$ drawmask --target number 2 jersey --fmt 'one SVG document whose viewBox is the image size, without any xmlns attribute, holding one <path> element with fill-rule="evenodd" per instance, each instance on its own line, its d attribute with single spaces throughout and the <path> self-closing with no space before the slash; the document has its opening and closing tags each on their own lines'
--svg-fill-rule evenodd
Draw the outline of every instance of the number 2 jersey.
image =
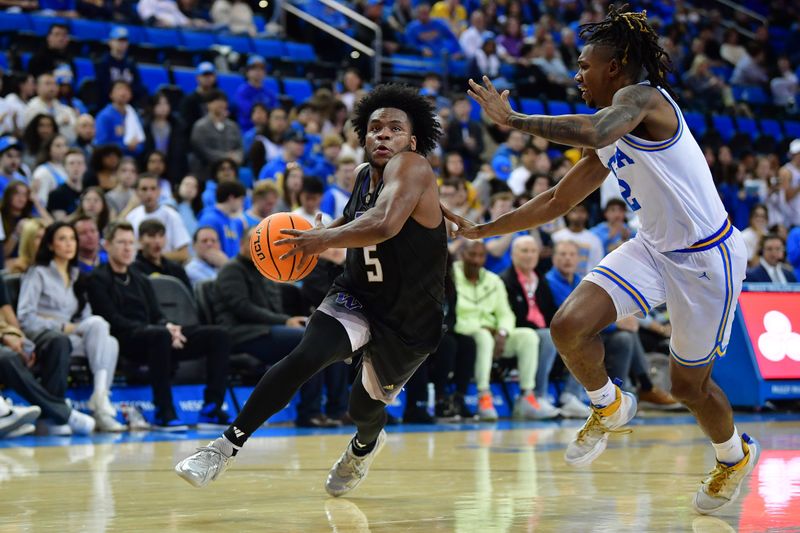
<svg viewBox="0 0 800 533">
<path fill-rule="evenodd" d="M 337 278 L 331 292 L 348 292 L 362 304 L 374 334 L 378 328 L 385 334 L 387 329 L 411 350 L 427 353 L 436 350 L 442 334 L 444 291 L 444 280 L 448 253 L 445 220 L 436 228 L 426 228 L 409 216 L 399 233 L 393 237 L 377 245 L 348 249 L 344 272 Z M 384 182 L 380 182 L 370 195 L 370 167 L 366 164 L 357 174 L 353 192 L 342 214 L 349 223 L 374 207 Z"/>
<path fill-rule="evenodd" d="M 614 174 L 619 182 L 623 197 L 639 217 L 641 228 L 638 235 L 660 252 L 666 252 L 689 248 L 695 243 L 715 234 L 727 225 L 727 215 L 713 181 L 709 167 L 702 151 L 689 129 L 678 106 L 664 89 L 656 87 L 673 109 L 678 121 L 678 129 L 668 140 L 653 142 L 627 134 L 613 144 L 596 150 L 598 157 Z"/>
</svg>

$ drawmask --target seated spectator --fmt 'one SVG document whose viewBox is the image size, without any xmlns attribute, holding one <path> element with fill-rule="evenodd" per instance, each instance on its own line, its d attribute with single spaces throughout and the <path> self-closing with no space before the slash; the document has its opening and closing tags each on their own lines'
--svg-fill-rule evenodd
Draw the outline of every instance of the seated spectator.
<svg viewBox="0 0 800 533">
<path fill-rule="evenodd" d="M 267 161 L 271 161 L 276 158 L 280 157 L 283 149 L 283 139 L 285 134 L 289 127 L 288 115 L 285 109 L 279 107 L 269 111 L 269 116 L 267 128 L 262 128 L 254 138 L 250 149 L 247 153 L 247 159 L 254 175 L 258 176 L 260 171 Z"/>
<path fill-rule="evenodd" d="M 27 177 L 20 172 L 22 162 L 20 145 L 16 138 L 8 136 L 0 138 L 0 195 L 3 192 L 10 182 L 14 181 L 27 182 Z"/>
<path fill-rule="evenodd" d="M 541 46 L 541 55 L 532 62 L 541 69 L 547 77 L 549 83 L 560 88 L 553 94 L 557 94 L 566 87 L 573 87 L 575 82 L 572 76 L 563 61 L 552 39 L 547 39 Z"/>
<path fill-rule="evenodd" d="M 730 83 L 734 85 L 762 85 L 768 83 L 769 79 L 765 66 L 767 61 L 765 50 L 754 42 L 748 48 L 748 53 L 743 56 L 736 65 L 731 76 Z"/>
<path fill-rule="evenodd" d="M 481 420 L 496 420 L 498 416 L 493 404 L 489 383 L 493 361 L 502 358 L 517 357 L 521 392 L 514 405 L 514 416 L 532 419 L 551 418 L 559 415 L 557 410 L 543 411 L 534 394 L 539 348 L 539 338 L 534 329 L 515 326 L 515 316 L 509 304 L 506 290 L 500 277 L 485 269 L 486 247 L 481 241 L 470 241 L 462 248 L 462 260 L 453 265 L 455 286 L 459 295 L 456 311 L 456 333 L 473 336 L 477 347 L 475 377 L 478 393 L 478 415 Z"/>
<path fill-rule="evenodd" d="M 205 187 L 201 196 L 203 208 L 212 207 L 216 204 L 216 193 L 218 185 L 222 183 L 233 183 L 231 182 L 241 183 L 238 178 L 238 167 L 235 161 L 229 158 L 224 158 L 211 166 L 211 175 L 209 180 L 205 182 Z M 244 202 L 247 203 L 247 197 Z"/>
<path fill-rule="evenodd" d="M 439 19 L 448 24 L 452 33 L 458 37 L 466 28 L 467 16 L 467 12 L 460 0 L 439 0 L 431 6 L 430 18 Z"/>
<path fill-rule="evenodd" d="M 94 150 L 94 142 L 96 134 L 96 125 L 94 117 L 89 114 L 80 114 L 77 120 L 75 128 L 76 134 L 76 140 L 70 145 L 81 150 L 88 161 L 90 159 Z"/>
<path fill-rule="evenodd" d="M 107 228 L 105 239 L 109 262 L 94 269 L 88 280 L 87 289 L 92 309 L 110 323 L 112 333 L 120 342 L 120 357 L 138 363 L 146 363 L 156 409 L 155 427 L 163 431 L 183 431 L 188 427 L 177 417 L 173 403 L 170 379 L 174 361 L 203 357 L 207 362 L 206 385 L 198 426 L 209 425 L 213 427 L 229 425 L 229 416 L 222 408 L 227 385 L 230 350 L 230 337 L 222 327 L 199 325 L 183 327 L 169 322 L 164 318 L 152 287 L 146 277 L 130 267 L 134 263 L 135 241 L 133 228 L 128 222 L 114 222 Z"/>
<path fill-rule="evenodd" d="M 112 215 L 105 200 L 104 192 L 98 187 L 90 187 L 81 193 L 77 210 L 72 214 L 71 219 L 77 219 L 87 215 L 95 221 L 101 233 L 112 219 Z"/>
<path fill-rule="evenodd" d="M 494 170 L 498 179 L 504 181 L 508 180 L 513 169 L 518 167 L 522 152 L 526 146 L 528 141 L 523 133 L 517 130 L 513 130 L 509 133 L 505 142 L 499 146 L 495 152 L 491 162 L 492 169 Z"/>
<path fill-rule="evenodd" d="M 189 28 L 194 27 L 203 28 L 208 26 L 208 22 L 198 18 L 191 18 L 184 14 L 178 4 L 175 0 L 139 0 L 137 7 L 138 15 L 145 24 L 159 27 L 174 28 Z"/>
<path fill-rule="evenodd" d="M 25 183 L 18 181 L 11 181 L 3 192 L 2 201 L 0 205 L 0 213 L 5 239 L 3 243 L 3 256 L 6 260 L 17 257 L 21 226 L 23 221 L 34 216 L 34 204 L 29 188 Z M 43 209 L 39 216 L 47 226 L 53 220 Z"/>
<path fill-rule="evenodd" d="M 167 158 L 165 154 L 158 150 L 153 150 L 147 155 L 145 165 L 145 173 L 158 177 L 159 187 L 159 203 L 167 205 L 174 205 L 174 199 L 172 189 L 172 182 L 169 176 L 170 174 L 168 170 Z"/>
<path fill-rule="evenodd" d="M 183 282 L 190 291 L 192 287 L 186 272 L 181 265 L 163 257 L 162 253 L 165 243 L 165 227 L 158 219 L 146 219 L 139 226 L 139 250 L 134 263 L 132 267 L 146 276 L 168 275 L 174 277 Z"/>
<path fill-rule="evenodd" d="M 221 268 L 214 287 L 212 299 L 214 312 L 218 324 L 231 334 L 235 353 L 248 353 L 269 364 L 275 364 L 297 346 L 302 338 L 307 316 L 291 316 L 284 311 L 280 284 L 269 280 L 259 273 L 251 259 L 249 242 L 251 229 L 241 237 L 238 255 Z M 321 412 L 321 393 L 324 374 L 320 374 L 309 380 L 301 389 L 301 399 L 298 411 L 297 425 L 323 427 L 340 424 L 328 420 Z M 343 375 L 337 375 L 338 388 L 346 381 L 346 367 Z M 332 365 L 331 373 L 342 374 L 342 365 Z"/>
<path fill-rule="evenodd" d="M 526 232 L 517 232 L 505 235 L 492 237 L 484 239 L 487 255 L 484 268 L 496 274 L 504 271 L 511 266 L 511 246 L 514 239 L 520 236 L 526 235 Z M 499 193 L 492 196 L 490 200 L 489 211 L 490 220 L 495 220 L 501 216 L 513 210 L 514 196 L 510 193 Z"/>
<path fill-rule="evenodd" d="M 541 152 L 534 145 L 529 145 L 524 148 L 519 159 L 519 165 L 512 170 L 507 181 L 508 186 L 514 194 L 518 196 L 524 194 L 526 191 L 528 181 L 538 172 L 537 163 L 538 158 Z"/>
<path fill-rule="evenodd" d="M 800 83 L 797 75 L 793 70 L 790 62 L 787 57 L 782 57 L 778 59 L 778 75 L 769 81 L 774 105 L 784 107 L 793 107 L 796 103 L 797 95 L 800 90 Z"/>
<path fill-rule="evenodd" d="M 249 160 L 249 155 L 256 138 L 263 134 L 267 129 L 269 125 L 269 111 L 265 105 L 261 103 L 257 103 L 252 106 L 250 114 L 253 126 L 242 134 L 243 150 L 245 158 Z"/>
<path fill-rule="evenodd" d="M 37 218 L 30 218 L 23 221 L 20 233 L 19 246 L 19 254 L 16 259 L 12 259 L 6 262 L 5 269 L 11 273 L 24 273 L 35 264 L 35 258 L 41 241 L 44 235 L 46 226 L 42 220 Z"/>
<path fill-rule="evenodd" d="M 505 285 L 510 305 L 516 317 L 516 326 L 534 329 L 539 337 L 539 356 L 535 384 L 537 400 L 543 413 L 559 413 L 566 418 L 586 418 L 591 414 L 588 406 L 578 399 L 582 394 L 582 387 L 569 372 L 560 398 L 561 408 L 557 409 L 549 399 L 549 377 L 557 357 L 557 352 L 550 333 L 549 326 L 557 309 L 547 279 L 538 275 L 535 270 L 539 259 L 539 245 L 532 236 L 520 236 L 512 243 L 512 265 L 500 275 Z"/>
<path fill-rule="evenodd" d="M 459 35 L 459 45 L 467 59 L 473 59 L 476 53 L 482 46 L 487 35 L 486 20 L 485 15 L 481 9 L 475 9 L 470 15 L 470 26 Z"/>
<path fill-rule="evenodd" d="M 70 39 L 68 26 L 65 23 L 57 22 L 50 26 L 44 42 L 38 51 L 30 58 L 27 69 L 33 76 L 38 78 L 42 73 L 52 73 L 55 69 L 61 65 L 67 65 L 74 76 L 78 73 L 71 55 L 68 50 Z"/>
<path fill-rule="evenodd" d="M 310 175 L 315 177 L 326 187 L 333 178 L 336 171 L 336 163 L 340 155 L 342 146 L 344 142 L 342 138 L 339 134 L 333 133 L 325 136 L 320 147 L 322 151 L 322 155 L 314 158 L 310 172 Z"/>
<path fill-rule="evenodd" d="M 440 117 L 445 116 L 449 116 L 449 111 L 452 106 L 451 99 L 441 94 L 443 86 L 442 78 L 440 74 L 436 72 L 427 72 L 423 78 L 420 94 L 433 100 L 436 110 Z"/>
<path fill-rule="evenodd" d="M 624 200 L 617 198 L 611 198 L 606 204 L 604 210 L 604 215 L 605 221 L 592 228 L 591 232 L 595 234 L 600 240 L 603 246 L 604 252 L 604 256 L 609 253 L 630 239 L 635 233 L 628 226 L 626 222 L 627 205 Z"/>
<path fill-rule="evenodd" d="M 286 173 L 289 164 L 294 163 L 298 165 L 302 165 L 302 158 L 305 152 L 308 139 L 303 132 L 293 129 L 288 129 L 284 135 L 283 142 L 283 149 L 282 154 L 278 157 L 269 161 L 260 171 L 258 175 L 258 180 L 270 179 L 275 181 L 280 185 Z M 303 166 L 303 174 L 310 174 L 311 170 Z"/>
<path fill-rule="evenodd" d="M 340 157 L 352 157 L 358 166 L 365 161 L 365 150 L 361 145 L 358 135 L 350 121 L 348 121 L 344 129 L 345 139 L 345 143 L 342 147 Z"/>
<path fill-rule="evenodd" d="M 603 244 L 599 237 L 586 228 L 589 215 L 587 205 L 583 203 L 572 208 L 565 216 L 567 227 L 553 233 L 552 238 L 553 242 L 570 241 L 578 246 L 580 259 L 576 274 L 582 278 L 599 263 L 605 255 Z"/>
<path fill-rule="evenodd" d="M 780 194 L 780 198 L 779 202 L 781 214 L 780 220 L 786 227 L 796 226 L 800 226 L 800 138 L 793 140 L 790 144 L 788 153 L 789 161 L 779 169 L 778 173 Z"/>
<path fill-rule="evenodd" d="M 118 432 L 126 428 L 116 420 L 116 409 L 112 406 L 109 397 L 117 362 L 119 347 L 116 339 L 110 336 L 108 323 L 100 317 L 94 315 L 86 302 L 82 287 L 78 282 L 79 271 L 76 259 L 77 237 L 74 228 L 62 220 L 49 226 L 43 237 L 36 256 L 36 265 L 27 271 L 22 280 L 18 305 L 19 319 L 24 331 L 34 338 L 48 331 L 60 331 L 68 336 L 72 348 L 71 355 L 86 355 L 95 386 L 88 404 L 96 421 L 96 430 L 104 432 Z"/>
<path fill-rule="evenodd" d="M 421 3 L 415 9 L 415 20 L 409 23 L 405 30 L 406 45 L 419 51 L 426 57 L 438 56 L 442 51 L 446 51 L 452 58 L 462 55 L 458 40 L 446 23 L 438 19 L 431 18 L 431 8 L 429 4 Z"/>
<path fill-rule="evenodd" d="M 349 200 L 355 181 L 355 175 L 356 167 L 355 160 L 351 157 L 340 157 L 337 161 L 337 166 L 334 175 L 334 182 L 327 189 L 323 195 L 320 209 L 332 219 L 335 220 L 342 216 L 344 208 Z"/>
<path fill-rule="evenodd" d="M 164 257 L 179 263 L 185 262 L 189 257 L 189 251 L 190 237 L 182 222 L 181 217 L 175 209 L 169 206 L 160 204 L 158 182 L 157 177 L 147 174 L 139 175 L 136 189 L 136 193 L 141 205 L 130 211 L 125 220 L 137 231 L 140 224 L 146 219 L 154 218 L 161 221 L 166 229 L 166 244 L 164 248 Z"/>
<path fill-rule="evenodd" d="M 135 110 L 130 104 L 132 97 L 132 91 L 129 83 L 120 79 L 112 83 L 110 95 L 110 103 L 97 114 L 95 144 L 113 144 L 119 147 L 126 155 L 137 155 L 143 152 L 144 148 L 145 134 L 141 121 Z"/>
<path fill-rule="evenodd" d="M 232 159 L 238 166 L 243 160 L 243 147 L 240 129 L 237 124 L 228 118 L 228 103 L 227 96 L 221 90 L 213 90 L 206 95 L 207 115 L 195 123 L 191 132 L 191 154 L 190 159 L 192 171 L 201 179 L 208 178 L 208 168 L 224 159 Z"/>
<path fill-rule="evenodd" d="M 735 28 L 730 28 L 725 31 L 723 42 L 720 47 L 720 55 L 723 60 L 732 65 L 736 65 L 747 52 L 745 48 L 739 42 L 739 33 Z"/>
<path fill-rule="evenodd" d="M 63 104 L 75 110 L 80 115 L 88 112 L 86 105 L 77 97 L 73 88 L 74 79 L 69 67 L 65 65 L 62 65 L 53 72 L 58 89 L 57 96 L 58 100 Z"/>
<path fill-rule="evenodd" d="M 252 207 L 244 212 L 244 221 L 248 229 L 255 226 L 265 218 L 276 212 L 280 197 L 280 192 L 277 186 L 274 182 L 268 180 L 257 183 L 252 192 Z"/>
<path fill-rule="evenodd" d="M 105 198 L 110 210 L 116 214 L 116 218 L 124 219 L 131 210 L 138 206 L 138 199 L 135 192 L 135 188 L 138 177 L 138 168 L 135 160 L 131 157 L 124 157 L 120 162 L 117 172 L 117 183 L 115 187 L 109 191 L 105 193 Z"/>
<path fill-rule="evenodd" d="M 220 270 L 225 264 L 229 262 L 229 258 L 222 252 L 216 230 L 210 227 L 205 226 L 197 229 L 194 235 L 193 244 L 195 255 L 185 266 L 185 272 L 193 286 L 203 281 L 216 279 Z"/>
<path fill-rule="evenodd" d="M 798 281 L 791 269 L 783 265 L 785 250 L 784 240 L 779 236 L 775 234 L 768 234 L 762 238 L 760 245 L 760 254 L 758 266 L 748 269 L 747 273 L 746 282 L 758 282 L 779 284 L 794 283 Z"/>
<path fill-rule="evenodd" d="M 490 79 L 495 80 L 500 77 L 500 72 L 502 61 L 498 53 L 498 48 L 495 40 L 492 36 L 485 39 L 480 48 L 476 51 L 472 61 L 471 60 L 469 70 L 471 75 L 478 76 L 481 74 L 488 76 Z"/>
<path fill-rule="evenodd" d="M 24 114 L 24 122 L 27 126 L 39 115 L 51 116 L 57 125 L 58 129 L 55 133 L 61 133 L 71 144 L 75 139 L 75 129 L 78 113 L 75 109 L 65 105 L 58 100 L 58 87 L 54 76 L 50 71 L 38 75 L 36 88 L 37 96 L 31 99 Z M 42 141 L 48 139 L 42 135 Z"/>
<path fill-rule="evenodd" d="M 221 27 L 233 34 L 242 34 L 252 36 L 257 35 L 257 29 L 255 24 L 253 11 L 247 1 L 243 0 L 215 0 L 211 6 L 210 15 L 213 24 L 217 27 Z"/>
<path fill-rule="evenodd" d="M 514 63 L 522 56 L 521 52 L 523 44 L 523 39 L 521 25 L 519 19 L 512 16 L 507 17 L 504 25 L 502 34 L 498 36 L 497 41 L 501 56 L 506 63 Z M 564 71 L 568 73 L 565 66 Z M 559 56 L 557 61 L 561 61 Z"/>
<path fill-rule="evenodd" d="M 77 246 L 77 264 L 82 274 L 88 274 L 97 266 L 107 263 L 108 259 L 107 253 L 102 247 L 100 241 L 100 235 L 96 220 L 89 216 L 85 215 L 74 220 L 73 225 L 75 227 L 78 241 Z"/>
<path fill-rule="evenodd" d="M 47 209 L 51 214 L 55 220 L 64 220 L 70 215 L 78 209 L 83 188 L 83 179 L 86 169 L 86 162 L 84 154 L 80 149 L 74 148 L 70 148 L 67 152 L 64 158 L 66 174 L 66 180 L 49 193 L 47 203 Z"/>
<path fill-rule="evenodd" d="M 242 131 L 246 131 L 253 127 L 250 114 L 252 107 L 257 103 L 264 104 L 269 110 L 278 106 L 277 96 L 264 85 L 266 77 L 266 63 L 263 57 L 256 55 L 251 55 L 247 60 L 245 73 L 246 81 L 237 88 L 234 98 L 234 104 L 238 114 L 238 124 Z"/>
<path fill-rule="evenodd" d="M 239 251 L 239 242 L 244 232 L 244 226 L 242 218 L 243 205 L 246 192 L 244 186 L 237 182 L 225 182 L 218 186 L 216 192 L 216 205 L 205 209 L 198 220 L 198 226 L 207 226 L 213 228 L 217 233 L 223 251 L 229 259 L 235 257 Z"/>
<path fill-rule="evenodd" d="M 3 100 L 5 111 L 5 116 L 1 122 L 3 135 L 8 135 L 21 136 L 25 128 L 24 113 L 30 100 L 36 95 L 36 85 L 34 76 L 28 73 L 15 73 L 11 75 L 11 86 L 5 85 L 10 90 Z"/>
<path fill-rule="evenodd" d="M 471 118 L 471 104 L 468 98 L 462 94 L 454 98 L 452 106 L 453 112 L 452 118 L 448 125 L 446 139 L 443 147 L 446 151 L 459 153 L 463 159 L 464 165 L 473 175 L 478 169 L 484 149 L 482 125 Z"/>
<path fill-rule="evenodd" d="M 180 104 L 179 109 L 179 115 L 186 131 L 187 135 L 190 134 L 194 124 L 204 116 L 206 99 L 209 93 L 217 88 L 216 70 L 213 63 L 205 61 L 198 64 L 196 73 L 197 86 L 193 93 L 185 95 Z"/>
<path fill-rule="evenodd" d="M 109 97 L 113 83 L 119 80 L 127 82 L 132 90 L 132 102 L 141 102 L 146 94 L 137 65 L 133 58 L 128 54 L 129 42 L 128 30 L 123 26 L 116 26 L 111 29 L 107 42 L 109 50 L 95 65 L 96 94 L 99 99 L 98 104 L 103 106 L 109 103 Z"/>
<path fill-rule="evenodd" d="M 751 269 L 759 264 L 759 248 L 762 238 L 768 234 L 768 224 L 769 216 L 767 207 L 762 204 L 756 204 L 750 212 L 749 226 L 742 231 L 742 236 L 746 246 L 749 259 L 748 265 Z"/>
<path fill-rule="evenodd" d="M 37 161 L 37 166 L 32 175 L 31 186 L 32 194 L 36 196 L 40 205 L 47 205 L 49 194 L 67 180 L 67 173 L 64 164 L 68 146 L 66 139 L 61 135 L 56 135 L 46 142 L 43 146 Z"/>
<path fill-rule="evenodd" d="M 481 213 L 476 209 L 472 208 L 469 203 L 468 192 L 466 183 L 463 179 L 455 178 L 446 178 L 441 184 L 439 188 L 439 192 L 441 203 L 452 212 L 469 220 L 477 223 L 481 217 Z"/>
<path fill-rule="evenodd" d="M 84 177 L 83 183 L 84 189 L 93 186 L 98 186 L 104 191 L 108 192 L 118 185 L 117 173 L 123 156 L 122 150 L 118 146 L 111 144 L 98 146 L 93 152 L 89 161 L 89 168 Z"/>
<path fill-rule="evenodd" d="M 383 55 L 390 56 L 398 51 L 400 47 L 400 38 L 394 28 L 384 15 L 384 10 L 385 4 L 384 0 L 368 0 L 365 5 L 363 13 L 365 17 L 375 24 L 380 28 L 382 38 L 381 42 Z M 354 38 L 360 42 L 365 43 L 370 43 L 374 41 L 375 31 L 361 24 L 357 24 L 355 28 Z M 343 100 L 347 109 L 348 113 L 352 111 L 352 101 L 350 104 Z M 364 67 L 369 73 L 369 67 Z M 361 59 L 367 59 L 365 55 Z M 358 87 L 360 93 L 362 88 Z"/>
<path fill-rule="evenodd" d="M 24 148 L 22 158 L 23 172 L 27 183 L 29 169 L 35 167 L 37 158 L 43 145 L 50 139 L 58 134 L 58 126 L 53 117 L 47 114 L 41 113 L 34 117 L 25 127 L 23 134 L 22 143 Z"/>
<path fill-rule="evenodd" d="M 333 221 L 332 217 L 321 211 L 320 208 L 324 189 L 322 183 L 315 178 L 304 178 L 302 188 L 299 196 L 300 206 L 292 212 L 298 214 L 309 222 L 313 227 L 316 226 L 316 221 L 317 215 L 321 215 L 321 221 L 324 226 L 330 225 Z"/>
<path fill-rule="evenodd" d="M 159 175 L 167 181 L 168 185 L 176 183 L 186 174 L 187 166 L 186 143 L 184 137 L 184 127 L 177 116 L 173 114 L 167 93 L 159 91 L 152 98 L 144 122 L 145 142 L 144 153 L 158 152 L 163 155 L 165 166 L 164 171 Z"/>
<path fill-rule="evenodd" d="M 188 233 L 193 234 L 196 232 L 198 219 L 203 209 L 203 200 L 199 191 L 200 186 L 197 178 L 191 174 L 183 177 L 178 188 L 178 203 L 176 208 Z"/>
</svg>

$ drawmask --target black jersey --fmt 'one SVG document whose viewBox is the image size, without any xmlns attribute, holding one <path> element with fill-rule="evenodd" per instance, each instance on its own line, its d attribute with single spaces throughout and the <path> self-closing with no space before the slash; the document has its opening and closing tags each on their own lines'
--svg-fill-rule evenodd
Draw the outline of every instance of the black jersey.
<svg viewBox="0 0 800 533">
<path fill-rule="evenodd" d="M 348 249 L 344 273 L 337 278 L 333 288 L 351 293 L 363 306 L 371 325 L 388 329 L 410 348 L 426 352 L 434 351 L 442 334 L 444 292 L 444 281 L 448 251 L 445 220 L 435 229 L 425 228 L 410 216 L 397 235 L 377 245 Z M 375 205 L 383 185 L 382 180 L 370 195 L 370 166 L 365 166 L 357 175 L 353 191 L 343 213 L 348 222 L 353 220 Z"/>
</svg>

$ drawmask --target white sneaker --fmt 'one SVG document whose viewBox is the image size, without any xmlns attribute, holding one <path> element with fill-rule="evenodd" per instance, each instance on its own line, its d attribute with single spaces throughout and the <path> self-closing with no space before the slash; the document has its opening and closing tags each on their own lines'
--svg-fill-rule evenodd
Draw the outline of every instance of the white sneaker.
<svg viewBox="0 0 800 533">
<path fill-rule="evenodd" d="M 588 418 L 591 414 L 591 409 L 576 396 L 570 393 L 562 393 L 559 399 L 561 400 L 560 412 L 563 417 L 568 418 L 574 418 L 583 419 Z"/>
<path fill-rule="evenodd" d="M 742 434 L 742 445 L 745 455 L 743 459 L 735 465 L 729 466 L 719 462 L 702 483 L 696 495 L 693 503 L 696 511 L 701 514 L 710 514 L 727 507 L 735 501 L 739 494 L 743 480 L 752 472 L 760 456 L 760 446 L 758 442 L 746 434 Z"/>
<path fill-rule="evenodd" d="M 480 393 L 479 392 L 477 414 L 480 421 L 496 421 L 498 418 L 498 414 L 493 404 L 492 394 L 489 392 L 484 392 Z"/>
<path fill-rule="evenodd" d="M 367 475 L 370 466 L 385 444 L 387 437 L 385 430 L 381 430 L 379 434 L 373 450 L 364 456 L 358 456 L 353 453 L 352 448 L 352 440 L 348 445 L 345 451 L 330 471 L 325 484 L 325 488 L 329 495 L 336 497 L 341 496 L 351 491 L 357 487 Z"/>
<path fill-rule="evenodd" d="M 554 405 L 547 397 L 538 397 L 537 400 L 540 406 L 540 410 L 539 411 L 542 419 L 550 419 L 558 417 L 561 413 L 559 408 Z"/>
<path fill-rule="evenodd" d="M 24 425 L 30 425 L 41 415 L 41 408 L 38 406 L 19 406 L 13 405 L 9 407 L 9 412 L 6 416 L 0 417 L 0 438 L 5 437 L 10 437 L 13 432 Z"/>
<path fill-rule="evenodd" d="M 111 417 L 116 417 L 117 411 L 113 406 L 110 400 L 110 391 L 103 394 L 92 394 L 87 404 L 88 408 L 92 411 L 93 414 L 105 414 Z"/>
<path fill-rule="evenodd" d="M 209 443 L 206 447 L 198 448 L 197 452 L 179 462 L 174 469 L 176 474 L 195 487 L 201 488 L 219 477 L 230 465 L 234 460 L 232 444 L 222 437 L 220 437 Z"/>
<path fill-rule="evenodd" d="M 606 448 L 609 433 L 630 433 L 631 429 L 618 429 L 626 424 L 635 416 L 637 408 L 637 399 L 633 394 L 622 391 L 616 386 L 616 400 L 610 406 L 600 409 L 593 407 L 592 412 L 587 421 L 578 433 L 575 439 L 568 445 L 565 455 L 566 462 L 572 466 L 578 467 L 587 465 L 594 461 Z M 601 412 L 610 408 L 617 402 L 620 402 L 615 412 L 606 418 Z"/>
<path fill-rule="evenodd" d="M 113 416 L 104 411 L 94 412 L 94 419 L 96 423 L 96 427 L 95 428 L 97 432 L 106 433 L 119 433 L 127 430 L 127 426 L 121 423 Z"/>
<path fill-rule="evenodd" d="M 40 419 L 36 423 L 36 434 L 40 436 L 71 436 L 73 433 L 72 429 L 69 424 L 57 424 L 53 421 L 48 419 L 44 420 Z"/>
<path fill-rule="evenodd" d="M 89 435 L 94 431 L 96 424 L 95 420 L 93 417 L 79 411 L 73 409 L 68 420 L 68 425 L 73 434 L 82 435 Z"/>
<path fill-rule="evenodd" d="M 559 413 L 558 409 L 544 399 L 537 399 L 532 393 L 525 396 L 521 395 L 516 399 L 513 411 L 513 417 L 518 419 L 541 420 L 553 418 L 557 417 Z M 543 405 L 543 401 L 548 403 Z"/>
</svg>

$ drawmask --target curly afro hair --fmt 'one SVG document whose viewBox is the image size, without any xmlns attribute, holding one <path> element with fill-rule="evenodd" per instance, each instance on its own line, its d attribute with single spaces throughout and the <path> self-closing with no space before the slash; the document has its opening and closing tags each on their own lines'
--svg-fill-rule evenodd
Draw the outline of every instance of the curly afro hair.
<svg viewBox="0 0 800 533">
<path fill-rule="evenodd" d="M 373 112 L 382 108 L 394 108 L 404 111 L 411 122 L 412 133 L 417 139 L 416 152 L 424 156 L 434 149 L 438 140 L 442 134 L 441 126 L 436 117 L 434 106 L 428 99 L 420 95 L 417 89 L 402 84 L 383 84 L 377 86 L 357 103 L 353 111 L 352 122 L 359 139 L 361 145 L 364 146 L 370 118 Z"/>
</svg>

